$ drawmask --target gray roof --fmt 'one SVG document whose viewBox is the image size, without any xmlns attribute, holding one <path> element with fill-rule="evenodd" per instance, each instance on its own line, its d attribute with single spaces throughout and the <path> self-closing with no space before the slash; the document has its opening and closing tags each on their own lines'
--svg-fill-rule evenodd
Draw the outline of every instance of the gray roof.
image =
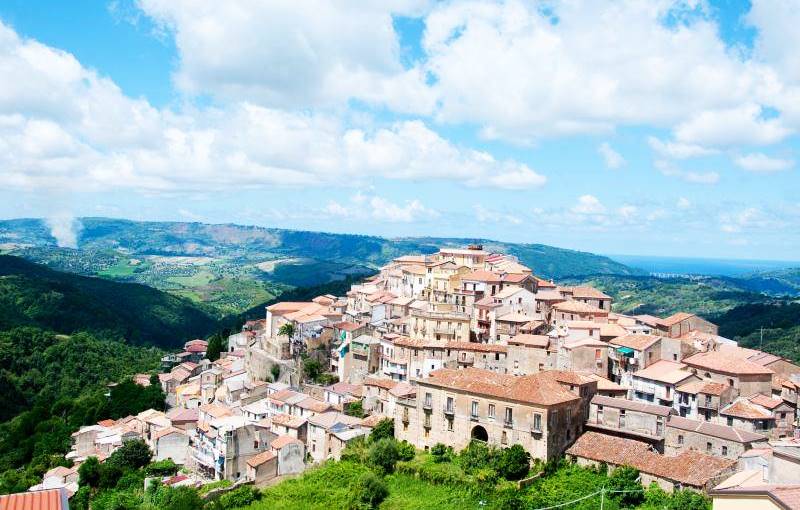
<svg viewBox="0 0 800 510">
<path fill-rule="evenodd" d="M 667 424 L 667 427 L 696 432 L 703 435 L 743 443 L 749 443 L 767 440 L 766 436 L 748 431 L 732 427 L 699 420 L 694 420 L 678 416 L 671 416 Z"/>
<path fill-rule="evenodd" d="M 599 395 L 595 395 L 592 400 L 591 404 L 641 412 L 649 414 L 664 416 L 670 415 L 674 410 L 670 407 L 634 401 L 621 398 L 617 398 Z"/>
</svg>

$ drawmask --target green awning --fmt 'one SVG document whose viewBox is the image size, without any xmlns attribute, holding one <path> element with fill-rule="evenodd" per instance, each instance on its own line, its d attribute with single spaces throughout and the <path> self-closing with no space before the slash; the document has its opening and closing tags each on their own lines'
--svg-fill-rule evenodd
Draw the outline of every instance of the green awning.
<svg viewBox="0 0 800 510">
<path fill-rule="evenodd" d="M 616 350 L 620 353 L 626 355 L 632 355 L 634 352 L 634 350 L 630 348 L 626 347 L 617 347 Z"/>
</svg>

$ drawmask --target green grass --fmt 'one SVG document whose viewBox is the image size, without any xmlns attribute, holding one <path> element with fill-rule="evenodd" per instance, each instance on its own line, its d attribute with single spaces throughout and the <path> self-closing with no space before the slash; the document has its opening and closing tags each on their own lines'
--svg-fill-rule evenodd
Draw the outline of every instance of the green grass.
<svg viewBox="0 0 800 510">
<path fill-rule="evenodd" d="M 388 498 L 379 506 L 381 510 L 421 509 L 440 510 L 463 510 L 467 508 L 479 508 L 479 500 L 465 491 L 458 490 L 453 487 L 445 485 L 436 485 L 416 479 L 408 475 L 402 474 L 395 474 L 386 478 L 390 493 Z"/>
<path fill-rule="evenodd" d="M 166 279 L 169 281 L 185 287 L 199 287 L 207 285 L 216 279 L 216 276 L 212 273 L 208 271 L 199 271 L 190 276 L 173 276 Z"/>
<path fill-rule="evenodd" d="M 97 273 L 98 276 L 110 278 L 127 278 L 133 276 L 135 273 L 136 269 L 141 267 L 141 265 L 131 265 L 128 260 L 123 260 L 114 265 Z"/>
</svg>

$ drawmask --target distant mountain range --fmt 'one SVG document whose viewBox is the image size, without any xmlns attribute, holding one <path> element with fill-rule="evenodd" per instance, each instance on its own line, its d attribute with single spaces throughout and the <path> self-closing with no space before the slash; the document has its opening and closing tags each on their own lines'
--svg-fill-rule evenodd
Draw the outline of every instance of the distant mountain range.
<svg viewBox="0 0 800 510">
<path fill-rule="evenodd" d="M 407 254 L 435 252 L 442 246 L 484 245 L 485 249 L 515 255 L 539 276 L 556 279 L 589 275 L 643 275 L 644 271 L 632 268 L 604 256 L 538 244 L 507 243 L 484 239 L 433 238 L 397 238 L 299 231 L 228 224 L 219 225 L 179 222 L 146 222 L 101 218 L 81 218 L 75 222 L 76 248 L 59 247 L 47 223 L 39 219 L 0 220 L 0 250 L 59 270 L 145 284 L 202 303 L 219 315 L 238 313 L 271 299 L 292 288 L 314 286 L 371 274 L 394 257 Z"/>
</svg>

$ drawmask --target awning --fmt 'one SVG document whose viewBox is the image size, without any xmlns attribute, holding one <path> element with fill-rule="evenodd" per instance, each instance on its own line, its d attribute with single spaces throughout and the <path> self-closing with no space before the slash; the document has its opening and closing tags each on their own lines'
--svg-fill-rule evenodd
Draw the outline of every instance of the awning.
<svg viewBox="0 0 800 510">
<path fill-rule="evenodd" d="M 617 347 L 616 350 L 620 353 L 627 356 L 633 355 L 634 351 L 633 349 L 626 347 Z"/>
</svg>

